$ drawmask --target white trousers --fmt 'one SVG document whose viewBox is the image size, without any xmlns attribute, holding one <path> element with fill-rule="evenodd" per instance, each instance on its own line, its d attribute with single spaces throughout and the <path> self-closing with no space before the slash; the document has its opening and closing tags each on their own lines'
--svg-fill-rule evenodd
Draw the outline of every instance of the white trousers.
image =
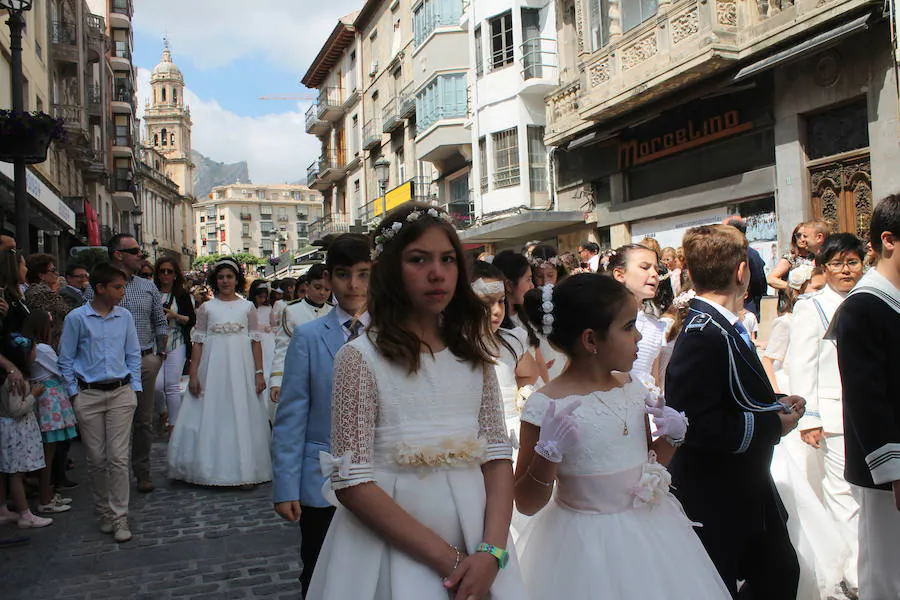
<svg viewBox="0 0 900 600">
<path fill-rule="evenodd" d="M 844 568 L 844 579 L 851 588 L 858 588 L 859 534 L 859 505 L 853 496 L 850 484 L 844 479 L 845 456 L 844 435 L 826 435 L 823 441 L 824 455 L 824 477 L 822 481 L 823 498 L 824 504 L 839 526 L 841 534 L 850 549 L 850 554 Z"/>
<path fill-rule="evenodd" d="M 897 558 L 900 553 L 900 513 L 897 509 L 892 492 L 852 486 L 853 494 L 860 506 L 859 529 L 859 596 L 861 600 L 895 600 L 900 598 L 900 571 Z"/>
<path fill-rule="evenodd" d="M 183 343 L 169 353 L 158 374 L 155 384 L 155 391 L 157 414 L 168 412 L 168 421 L 170 425 L 175 426 L 182 399 L 181 386 L 180 382 L 187 357 L 186 353 L 187 345 Z"/>
</svg>

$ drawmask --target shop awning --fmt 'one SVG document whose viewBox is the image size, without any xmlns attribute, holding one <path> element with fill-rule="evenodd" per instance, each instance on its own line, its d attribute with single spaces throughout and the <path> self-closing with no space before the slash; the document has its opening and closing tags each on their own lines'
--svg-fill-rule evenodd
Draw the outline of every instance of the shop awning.
<svg viewBox="0 0 900 600">
<path fill-rule="evenodd" d="M 782 51 L 742 68 L 734 77 L 733 81 L 737 82 L 778 66 L 800 59 L 811 53 L 818 52 L 839 42 L 848 36 L 858 33 L 867 29 L 870 21 L 873 17 L 870 13 L 862 16 L 806 40 Z"/>
<path fill-rule="evenodd" d="M 524 240 L 545 237 L 546 232 L 585 223 L 585 214 L 580 211 L 528 211 L 464 230 L 459 232 L 460 240 L 466 244 L 480 244 L 493 243 L 516 240 Z"/>
</svg>

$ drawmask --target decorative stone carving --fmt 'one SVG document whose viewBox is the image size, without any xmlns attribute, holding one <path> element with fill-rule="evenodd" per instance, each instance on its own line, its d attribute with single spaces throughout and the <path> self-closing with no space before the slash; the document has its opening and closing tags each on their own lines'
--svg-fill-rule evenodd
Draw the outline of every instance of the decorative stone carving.
<svg viewBox="0 0 900 600">
<path fill-rule="evenodd" d="M 581 88 L 580 83 L 576 83 L 555 95 L 549 99 L 551 124 L 554 124 L 559 121 L 577 113 L 578 107 L 578 100 L 580 96 Z"/>
<path fill-rule="evenodd" d="M 637 66 L 658 53 L 658 47 L 656 33 L 652 32 L 621 51 L 622 70 L 628 70 Z"/>
<path fill-rule="evenodd" d="M 737 5 L 736 0 L 716 0 L 716 9 L 717 23 L 721 25 L 730 26 L 737 26 Z"/>
<path fill-rule="evenodd" d="M 582 0 L 574 0 L 575 16 L 576 40 L 578 54 L 583 53 L 585 49 L 584 46 L 584 12 L 582 2 Z"/>
<path fill-rule="evenodd" d="M 596 87 L 610 80 L 610 73 L 609 60 L 605 59 L 589 67 L 589 79 L 591 87 Z"/>
<path fill-rule="evenodd" d="M 699 11 L 697 6 L 677 16 L 671 20 L 670 30 L 672 43 L 676 45 L 699 32 Z"/>
</svg>

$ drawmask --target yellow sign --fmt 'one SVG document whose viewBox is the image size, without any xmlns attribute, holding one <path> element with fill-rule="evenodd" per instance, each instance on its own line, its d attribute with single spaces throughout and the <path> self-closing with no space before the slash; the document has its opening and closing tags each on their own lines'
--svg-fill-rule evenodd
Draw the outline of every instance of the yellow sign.
<svg viewBox="0 0 900 600">
<path fill-rule="evenodd" d="M 383 198 L 379 198 L 375 203 L 373 214 L 377 217 L 409 201 L 412 201 L 414 197 L 413 181 L 410 180 L 387 192 Z"/>
</svg>

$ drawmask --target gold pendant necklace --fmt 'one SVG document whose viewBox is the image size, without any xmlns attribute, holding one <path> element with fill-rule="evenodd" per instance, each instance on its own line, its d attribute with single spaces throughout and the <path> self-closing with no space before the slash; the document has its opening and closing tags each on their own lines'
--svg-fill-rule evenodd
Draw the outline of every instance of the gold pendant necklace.
<svg viewBox="0 0 900 600">
<path fill-rule="evenodd" d="M 628 409 L 626 405 L 625 412 L 625 417 L 623 418 L 614 412 L 610 406 L 599 396 L 597 392 L 593 392 L 592 395 L 595 396 L 598 401 L 605 406 L 610 414 L 618 419 L 623 422 L 623 426 L 622 435 L 626 437 L 629 433 L 628 424 L 627 426 Z"/>
</svg>

